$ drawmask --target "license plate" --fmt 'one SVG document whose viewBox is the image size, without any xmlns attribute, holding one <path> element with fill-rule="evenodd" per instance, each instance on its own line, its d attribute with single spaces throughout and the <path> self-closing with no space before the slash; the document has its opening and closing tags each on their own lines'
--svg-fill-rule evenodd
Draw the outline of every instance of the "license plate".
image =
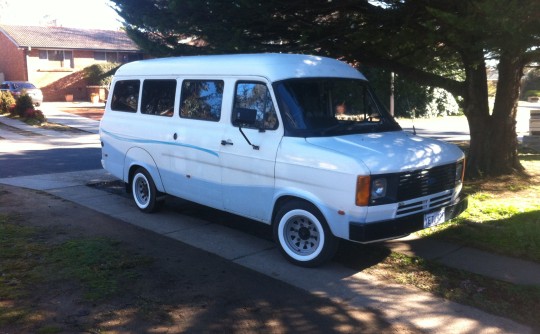
<svg viewBox="0 0 540 334">
<path fill-rule="evenodd" d="M 426 214 L 424 216 L 424 228 L 426 228 L 438 225 L 444 222 L 445 220 L 445 210 L 444 208 L 440 209 L 440 210 Z"/>
</svg>

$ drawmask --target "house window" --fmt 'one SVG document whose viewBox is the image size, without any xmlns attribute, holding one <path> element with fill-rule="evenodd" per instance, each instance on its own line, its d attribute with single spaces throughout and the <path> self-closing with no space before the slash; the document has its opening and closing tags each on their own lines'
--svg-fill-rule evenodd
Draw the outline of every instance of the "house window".
<svg viewBox="0 0 540 334">
<path fill-rule="evenodd" d="M 99 51 L 95 51 L 94 54 L 94 59 L 98 61 L 105 61 L 109 62 L 116 63 L 118 58 L 117 53 L 118 52 L 109 52 Z"/>
<path fill-rule="evenodd" d="M 94 60 L 103 61 L 107 60 L 106 59 L 106 52 L 95 51 L 94 54 Z"/>
<path fill-rule="evenodd" d="M 49 50 L 48 53 L 48 60 L 51 61 L 57 61 L 62 62 L 64 59 L 64 52 L 59 50 Z"/>
<path fill-rule="evenodd" d="M 73 68 L 73 52 L 71 51 L 64 51 L 64 60 L 63 67 L 69 68 Z"/>
<path fill-rule="evenodd" d="M 73 52 L 64 50 L 39 50 L 39 59 L 46 62 L 47 66 L 43 63 L 46 67 L 51 69 L 62 68 L 73 68 Z"/>
<path fill-rule="evenodd" d="M 123 61 L 124 63 L 129 62 L 140 60 L 144 59 L 143 58 L 143 55 L 140 53 L 126 53 L 128 54 L 124 54 L 124 59 Z"/>
<path fill-rule="evenodd" d="M 106 53 L 106 58 L 107 62 L 114 63 L 118 62 L 118 57 L 116 52 L 110 52 Z"/>
<path fill-rule="evenodd" d="M 95 51 L 94 54 L 94 60 L 99 61 L 105 61 L 115 63 L 126 63 L 138 60 L 142 60 L 143 58 L 142 54 L 140 53 L 113 52 Z"/>
</svg>

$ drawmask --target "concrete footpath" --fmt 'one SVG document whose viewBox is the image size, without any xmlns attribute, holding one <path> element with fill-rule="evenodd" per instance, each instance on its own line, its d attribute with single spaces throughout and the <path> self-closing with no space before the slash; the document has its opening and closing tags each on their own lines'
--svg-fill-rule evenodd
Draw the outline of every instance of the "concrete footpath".
<svg viewBox="0 0 540 334">
<path fill-rule="evenodd" d="M 113 217 L 183 242 L 316 294 L 355 306 L 370 308 L 379 312 L 390 321 L 408 324 L 418 329 L 436 333 L 532 333 L 531 329 L 504 318 L 494 316 L 470 307 L 447 301 L 415 289 L 399 285 L 383 284 L 373 277 L 362 272 L 333 263 L 321 268 L 308 269 L 292 266 L 284 260 L 273 243 L 227 227 L 168 210 L 150 215 L 139 212 L 130 199 L 87 186 L 115 179 L 103 170 L 90 170 L 65 173 L 28 176 L 0 179 L 0 184 L 4 184 L 44 191 L 85 206 Z M 437 261 L 446 265 L 517 284 L 540 285 L 540 264 L 501 256 L 445 242 L 408 237 L 385 243 L 392 250 Z M 99 122 L 57 111 L 44 105 L 42 109 L 49 121 L 75 127 L 96 134 Z M 34 131 L 24 124 L 1 116 L 0 123 L 26 131 Z M 16 138 L 6 138 L 7 131 L 0 129 L 0 136 L 16 143 Z M 49 138 L 51 133 L 41 133 L 45 138 Z M 98 137 L 94 135 L 95 143 L 99 142 Z M 71 134 L 76 145 L 76 135 Z"/>
</svg>

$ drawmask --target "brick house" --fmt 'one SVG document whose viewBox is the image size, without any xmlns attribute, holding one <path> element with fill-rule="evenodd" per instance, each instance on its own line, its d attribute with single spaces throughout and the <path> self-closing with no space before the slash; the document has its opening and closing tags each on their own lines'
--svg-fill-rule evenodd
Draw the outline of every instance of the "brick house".
<svg viewBox="0 0 540 334">
<path fill-rule="evenodd" d="M 125 63 L 143 58 L 143 54 L 133 41 L 132 42 L 124 31 L 94 30 L 60 27 L 18 26 L 0 25 L 0 79 L 7 80 L 14 80 L 29 81 L 42 89 L 45 101 L 59 101 L 64 100 L 66 94 L 72 94 L 76 100 L 88 100 L 87 84 L 81 70 L 90 65 L 109 62 Z"/>
</svg>

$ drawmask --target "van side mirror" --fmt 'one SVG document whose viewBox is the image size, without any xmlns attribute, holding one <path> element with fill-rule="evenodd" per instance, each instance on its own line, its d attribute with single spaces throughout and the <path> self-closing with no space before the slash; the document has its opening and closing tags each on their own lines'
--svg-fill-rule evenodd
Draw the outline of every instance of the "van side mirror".
<svg viewBox="0 0 540 334">
<path fill-rule="evenodd" d="M 255 109 L 243 108 L 235 108 L 234 111 L 235 115 L 234 124 L 239 126 L 239 130 L 248 144 L 255 150 L 259 150 L 260 147 L 251 143 L 243 131 L 241 127 L 246 125 L 253 126 L 256 121 L 257 112 Z"/>
<path fill-rule="evenodd" d="M 245 125 L 249 125 L 251 126 L 255 124 L 256 120 L 257 112 L 255 109 L 243 108 L 235 108 L 235 124 L 237 124 L 240 126 Z"/>
</svg>

